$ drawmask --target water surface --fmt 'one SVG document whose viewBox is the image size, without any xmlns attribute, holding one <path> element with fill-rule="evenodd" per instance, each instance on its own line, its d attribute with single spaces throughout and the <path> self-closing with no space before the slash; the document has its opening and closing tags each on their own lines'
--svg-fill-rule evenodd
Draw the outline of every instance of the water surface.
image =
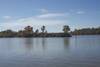
<svg viewBox="0 0 100 67">
<path fill-rule="evenodd" d="M 0 38 L 0 67 L 100 67 L 100 36 L 99 36 L 93 35 L 95 36 L 78 36 L 58 38 Z"/>
</svg>

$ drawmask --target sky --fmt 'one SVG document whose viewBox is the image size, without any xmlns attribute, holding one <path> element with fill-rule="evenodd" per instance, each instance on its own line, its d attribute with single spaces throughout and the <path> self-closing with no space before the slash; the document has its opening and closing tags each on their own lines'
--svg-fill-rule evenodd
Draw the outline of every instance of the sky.
<svg viewBox="0 0 100 67">
<path fill-rule="evenodd" d="M 71 30 L 84 28 L 89 27 L 100 27 L 100 0 L 0 0 L 0 31 L 6 30 L 7 29 L 11 29 L 16 31 L 21 30 L 26 26 L 30 25 L 31 26 L 32 26 L 34 30 L 39 29 L 40 31 L 41 26 L 45 25 L 48 32 L 62 32 L 62 30 L 64 25 L 69 25 L 71 29 Z"/>
</svg>

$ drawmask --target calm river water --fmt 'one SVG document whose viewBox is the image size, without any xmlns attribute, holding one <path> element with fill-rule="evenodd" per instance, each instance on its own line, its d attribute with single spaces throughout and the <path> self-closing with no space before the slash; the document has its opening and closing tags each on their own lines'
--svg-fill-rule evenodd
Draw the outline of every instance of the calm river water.
<svg viewBox="0 0 100 67">
<path fill-rule="evenodd" d="M 93 35 L 95 36 L 77 36 L 60 38 L 0 38 L 0 67 L 100 67 L 100 36 L 99 36 Z"/>
</svg>

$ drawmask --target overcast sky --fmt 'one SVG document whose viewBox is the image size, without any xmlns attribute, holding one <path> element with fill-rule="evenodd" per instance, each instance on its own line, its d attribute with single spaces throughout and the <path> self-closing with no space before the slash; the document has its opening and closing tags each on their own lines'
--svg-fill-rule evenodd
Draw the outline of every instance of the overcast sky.
<svg viewBox="0 0 100 67">
<path fill-rule="evenodd" d="M 48 31 L 51 32 L 58 32 L 62 31 L 63 25 L 68 25 L 72 28 L 70 29 L 73 30 L 76 28 L 80 29 L 78 28 L 93 27 L 99 27 L 100 25 L 100 0 L 0 0 L 0 30 L 10 29 L 15 30 L 23 29 L 25 26 L 29 25 L 33 26 L 33 27 L 35 31 L 37 27 L 39 30 L 41 26 L 44 25 L 45 25 Z"/>
</svg>

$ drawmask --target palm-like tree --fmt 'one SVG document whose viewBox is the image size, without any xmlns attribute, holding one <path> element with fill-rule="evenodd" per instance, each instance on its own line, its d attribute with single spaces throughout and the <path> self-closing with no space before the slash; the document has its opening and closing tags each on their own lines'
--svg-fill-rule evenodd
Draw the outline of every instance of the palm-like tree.
<svg viewBox="0 0 100 67">
<path fill-rule="evenodd" d="M 41 29 L 41 30 L 43 34 L 45 30 L 45 26 L 42 26 Z"/>
<path fill-rule="evenodd" d="M 64 25 L 66 26 L 63 26 L 63 29 L 64 33 L 68 33 L 69 30 L 70 32 L 70 29 L 68 25 Z"/>
<path fill-rule="evenodd" d="M 36 29 L 35 33 L 39 33 L 39 31 L 40 30 Z"/>
</svg>

